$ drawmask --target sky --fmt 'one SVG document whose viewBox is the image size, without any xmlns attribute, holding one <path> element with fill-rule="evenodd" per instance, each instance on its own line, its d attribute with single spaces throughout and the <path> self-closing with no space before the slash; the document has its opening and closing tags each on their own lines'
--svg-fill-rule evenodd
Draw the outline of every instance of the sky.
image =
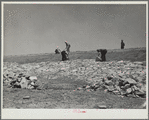
<svg viewBox="0 0 149 120">
<path fill-rule="evenodd" d="M 3 39 L 4 47 L 4 55 L 22 55 L 26 54 L 49 53 L 53 53 L 58 46 L 62 51 L 65 47 L 65 41 L 71 44 L 70 51 L 87 51 L 101 49 L 120 49 L 121 40 L 123 40 L 125 44 L 125 48 L 146 47 L 146 5 L 140 4 L 136 5 L 124 4 L 4 4 L 4 41 Z"/>
</svg>

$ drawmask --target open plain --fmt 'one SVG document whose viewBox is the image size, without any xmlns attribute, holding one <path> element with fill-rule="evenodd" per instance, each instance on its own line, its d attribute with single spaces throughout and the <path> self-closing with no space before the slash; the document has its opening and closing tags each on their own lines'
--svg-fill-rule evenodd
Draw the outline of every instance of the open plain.
<svg viewBox="0 0 149 120">
<path fill-rule="evenodd" d="M 107 62 L 96 62 L 95 59 L 97 55 L 97 51 L 81 51 L 71 52 L 69 58 L 71 59 L 68 61 L 61 61 L 61 55 L 59 54 L 50 53 L 31 55 L 9 56 L 4 56 L 3 73 L 3 108 L 17 108 L 19 109 L 32 108 L 59 109 L 71 109 L 75 108 L 80 109 L 141 109 L 146 107 L 141 107 L 146 100 L 146 48 L 131 48 L 122 50 L 118 49 L 108 50 L 106 56 Z M 35 89 L 28 89 L 12 87 L 10 84 L 13 79 L 19 79 L 15 77 L 19 74 L 22 74 L 26 76 L 36 76 L 37 78 L 36 85 L 39 86 Z M 124 85 L 120 85 L 121 82 Z"/>
</svg>

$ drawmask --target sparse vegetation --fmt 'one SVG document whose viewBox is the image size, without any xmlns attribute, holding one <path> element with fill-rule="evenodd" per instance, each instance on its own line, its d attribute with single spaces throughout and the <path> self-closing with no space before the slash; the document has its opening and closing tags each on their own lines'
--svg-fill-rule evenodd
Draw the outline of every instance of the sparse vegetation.
<svg viewBox="0 0 149 120">
<path fill-rule="evenodd" d="M 118 108 L 129 109 L 137 108 L 137 109 L 144 103 L 145 99 L 146 98 L 144 98 L 122 97 L 102 91 L 73 91 L 77 88 L 83 85 L 88 84 L 84 81 L 78 80 L 75 79 L 75 76 L 64 77 L 53 79 L 47 79 L 47 76 L 44 76 L 44 74 L 42 74 L 38 76 L 38 80 L 41 84 L 42 89 L 40 90 L 32 90 L 16 88 L 8 88 L 8 86 L 4 85 L 3 92 L 3 107 L 6 108 L 38 108 L 59 109 L 57 108 L 65 109 L 74 108 L 95 109 L 99 108 L 95 105 L 101 104 L 104 100 L 104 104 L 106 104 L 107 108 L 112 109 Z M 145 48 L 137 48 L 135 49 L 113 50 L 108 50 L 108 52 L 106 56 L 107 61 L 117 61 L 121 60 L 132 61 L 144 61 L 144 66 L 146 62 L 146 52 Z M 4 62 L 16 62 L 21 64 L 28 63 L 33 63 L 33 62 L 37 63 L 51 61 L 61 61 L 61 55 L 52 53 L 50 54 L 31 55 L 15 56 L 8 56 L 4 57 Z M 85 51 L 71 52 L 70 54 L 70 58 L 71 60 L 82 59 L 95 59 L 97 55 L 96 49 L 95 51 L 88 51 L 90 52 Z M 30 96 L 30 99 L 23 99 L 23 96 Z"/>
</svg>

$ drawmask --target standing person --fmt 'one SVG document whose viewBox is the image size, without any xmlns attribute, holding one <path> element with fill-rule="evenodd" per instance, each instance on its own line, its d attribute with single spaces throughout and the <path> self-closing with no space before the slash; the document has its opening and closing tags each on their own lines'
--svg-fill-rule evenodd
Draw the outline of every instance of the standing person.
<svg viewBox="0 0 149 120">
<path fill-rule="evenodd" d="M 124 49 L 125 43 L 124 44 L 123 40 L 121 40 L 121 49 Z"/>
</svg>

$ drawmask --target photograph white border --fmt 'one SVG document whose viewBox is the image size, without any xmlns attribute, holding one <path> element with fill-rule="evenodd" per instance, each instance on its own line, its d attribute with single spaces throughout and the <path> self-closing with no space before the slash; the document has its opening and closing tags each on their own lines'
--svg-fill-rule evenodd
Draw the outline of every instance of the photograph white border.
<svg viewBox="0 0 149 120">
<path fill-rule="evenodd" d="M 2 110 L 1 118 L 4 119 L 148 119 L 148 74 L 147 75 L 147 94 L 146 92 L 147 98 L 147 108 L 145 109 L 104 109 L 106 110 L 101 109 L 97 110 L 93 109 L 75 109 L 76 112 L 74 112 L 74 109 L 3 109 L 3 68 L 2 66 L 1 69 L 1 112 Z M 4 19 L 3 15 L 4 9 L 4 4 L 146 4 L 146 63 L 147 67 L 146 69 L 146 73 L 148 73 L 148 6 L 148 1 L 95 1 L 97 2 L 91 1 L 70 1 L 61 1 L 63 2 L 57 1 L 43 2 L 35 1 L 29 2 L 25 1 L 19 2 L 3 2 L 2 0 L 1 5 L 1 34 L 2 32 L 1 41 L 1 65 L 3 66 L 3 52 L 4 54 L 3 47 L 3 39 L 4 31 L 3 33 L 4 27 L 4 23 L 3 25 Z M 81 111 L 86 111 L 83 113 L 79 112 Z"/>
</svg>

